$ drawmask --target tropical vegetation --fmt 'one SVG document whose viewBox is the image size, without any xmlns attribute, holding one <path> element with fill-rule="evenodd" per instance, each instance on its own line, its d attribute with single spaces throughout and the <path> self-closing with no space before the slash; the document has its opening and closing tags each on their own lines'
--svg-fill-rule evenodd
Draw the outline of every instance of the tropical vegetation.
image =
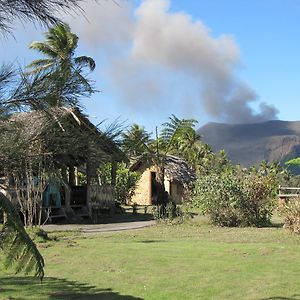
<svg viewBox="0 0 300 300">
<path fill-rule="evenodd" d="M 193 199 L 193 204 L 201 209 L 203 213 L 208 214 L 213 224 L 221 226 L 260 226 L 269 225 L 271 220 L 272 214 L 276 206 L 276 197 L 279 183 L 276 177 L 271 174 L 263 174 L 258 170 L 244 170 L 238 167 L 227 167 L 223 172 L 217 173 L 213 172 L 203 177 L 199 177 L 195 185 L 195 195 Z"/>
<path fill-rule="evenodd" d="M 68 72 L 65 66 L 62 71 L 64 77 L 63 84 L 58 85 L 57 79 L 54 80 L 53 73 L 42 70 L 29 74 L 17 69 L 12 65 L 3 65 L 0 69 L 0 105 L 1 139 L 1 176 L 7 171 L 12 173 L 11 165 L 29 166 L 31 176 L 33 163 L 25 150 L 25 145 L 19 142 L 19 133 L 17 124 L 13 124 L 9 129 L 5 121 L 13 113 L 19 110 L 44 109 L 53 104 L 69 103 L 73 104 L 78 103 L 78 98 L 83 95 L 88 95 L 95 92 L 81 73 L 82 68 L 88 63 L 92 70 L 95 66 L 91 58 L 80 57 L 73 60 L 77 67 Z M 3 215 L 3 224 L 1 228 L 1 236 L 0 245 L 6 256 L 6 267 L 15 264 L 17 272 L 23 270 L 27 273 L 35 269 L 35 276 L 42 279 L 44 275 L 44 262 L 43 258 L 25 230 L 17 212 L 11 202 L 0 192 L 0 210 Z M 36 22 L 47 26 L 51 25 L 67 32 L 69 27 L 62 24 L 58 16 L 62 12 L 69 12 L 79 8 L 77 0 L 55 1 L 42 0 L 44 1 L 1 1 L 0 6 L 0 30 L 2 34 L 12 33 L 12 24 L 15 20 Z M 77 37 L 69 33 L 68 37 L 73 47 L 66 48 L 69 53 L 69 58 L 73 59 L 74 51 L 77 45 Z M 32 208 L 37 207 L 27 196 L 28 203 Z M 67 65 L 64 61 L 60 66 L 56 62 L 56 73 L 60 67 Z M 19 174 L 26 174 L 27 170 L 21 168 Z M 3 135 L 7 137 L 8 132 L 11 139 L 2 139 Z M 33 194 L 28 190 L 29 197 Z M 55 33 L 55 28 L 50 31 Z M 65 43 L 60 49 L 67 45 Z"/>
</svg>

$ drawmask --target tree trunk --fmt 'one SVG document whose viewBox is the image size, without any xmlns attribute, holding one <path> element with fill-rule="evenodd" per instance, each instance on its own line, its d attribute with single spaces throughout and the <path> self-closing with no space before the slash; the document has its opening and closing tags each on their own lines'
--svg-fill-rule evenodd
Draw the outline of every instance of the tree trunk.
<svg viewBox="0 0 300 300">
<path fill-rule="evenodd" d="M 116 185 L 116 178 L 117 166 L 117 162 L 113 160 L 111 163 L 111 185 L 114 186 Z"/>
<path fill-rule="evenodd" d="M 157 166 L 156 169 L 156 175 L 157 193 L 157 203 L 160 205 L 165 205 L 167 202 L 167 197 L 164 184 L 164 176 L 165 171 L 164 167 L 160 166 Z"/>
<path fill-rule="evenodd" d="M 69 182 L 70 186 L 74 186 L 76 185 L 75 174 L 75 167 L 72 165 L 70 165 L 69 168 Z"/>
</svg>

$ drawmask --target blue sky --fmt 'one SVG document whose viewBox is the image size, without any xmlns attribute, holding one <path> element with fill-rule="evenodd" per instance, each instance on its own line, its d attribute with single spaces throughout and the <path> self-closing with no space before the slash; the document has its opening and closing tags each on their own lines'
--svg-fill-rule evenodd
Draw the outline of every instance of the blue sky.
<svg viewBox="0 0 300 300">
<path fill-rule="evenodd" d="M 201 125 L 209 121 L 230 122 L 254 122 L 276 117 L 285 120 L 299 120 L 300 103 L 299 99 L 300 91 L 299 79 L 300 67 L 300 0 L 194 0 L 146 0 L 142 1 L 124 0 L 117 0 L 119 6 L 108 0 L 101 0 L 99 6 L 90 0 L 85 7 L 86 18 L 80 15 L 64 17 L 74 31 L 80 37 L 78 54 L 90 55 L 96 60 L 97 68 L 91 76 L 96 82 L 96 86 L 102 92 L 82 101 L 93 122 L 97 123 L 104 119 L 112 121 L 118 117 L 129 124 L 135 122 L 145 126 L 150 131 L 163 122 L 173 113 L 180 117 L 192 117 L 197 119 Z M 24 66 L 39 55 L 26 48 L 32 40 L 42 40 L 41 32 L 46 30 L 27 24 L 21 25 L 15 24 L 15 38 L 1 39 L 1 53 L 2 61 L 15 61 Z M 266 103 L 260 108 L 261 101 Z"/>
</svg>

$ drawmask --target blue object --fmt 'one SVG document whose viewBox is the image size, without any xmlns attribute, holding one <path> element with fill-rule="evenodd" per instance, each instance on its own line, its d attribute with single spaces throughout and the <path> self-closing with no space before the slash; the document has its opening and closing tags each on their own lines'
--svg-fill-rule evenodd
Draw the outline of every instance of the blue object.
<svg viewBox="0 0 300 300">
<path fill-rule="evenodd" d="M 61 207 L 61 203 L 60 186 L 58 183 L 54 182 L 49 182 L 48 185 L 43 194 L 43 206 L 46 207 L 57 207 L 57 208 Z"/>
</svg>

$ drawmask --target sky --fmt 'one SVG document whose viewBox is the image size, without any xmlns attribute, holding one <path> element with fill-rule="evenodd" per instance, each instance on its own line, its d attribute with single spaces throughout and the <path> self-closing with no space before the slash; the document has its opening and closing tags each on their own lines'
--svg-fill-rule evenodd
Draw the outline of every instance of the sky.
<svg viewBox="0 0 300 300">
<path fill-rule="evenodd" d="M 148 131 L 154 131 L 156 126 L 168 120 L 171 113 L 181 118 L 195 118 L 201 126 L 208 122 L 241 123 L 254 123 L 273 119 L 290 120 L 300 120 L 300 25 L 300 0 L 294 0 L 150 0 L 97 0 L 99 1 L 85 1 L 83 7 L 85 14 L 62 15 L 62 19 L 70 25 L 73 32 L 79 36 L 79 46 L 76 54 L 91 56 L 96 62 L 96 70 L 89 75 L 95 82 L 95 86 L 100 92 L 87 99 L 82 99 L 82 104 L 94 124 L 106 119 L 108 123 L 117 119 L 127 125 L 135 123 L 145 126 Z M 31 24 L 15 24 L 14 37 L 8 37 L 0 41 L 2 62 L 12 62 L 25 66 L 41 55 L 27 48 L 33 40 L 42 41 L 45 29 Z"/>
</svg>

